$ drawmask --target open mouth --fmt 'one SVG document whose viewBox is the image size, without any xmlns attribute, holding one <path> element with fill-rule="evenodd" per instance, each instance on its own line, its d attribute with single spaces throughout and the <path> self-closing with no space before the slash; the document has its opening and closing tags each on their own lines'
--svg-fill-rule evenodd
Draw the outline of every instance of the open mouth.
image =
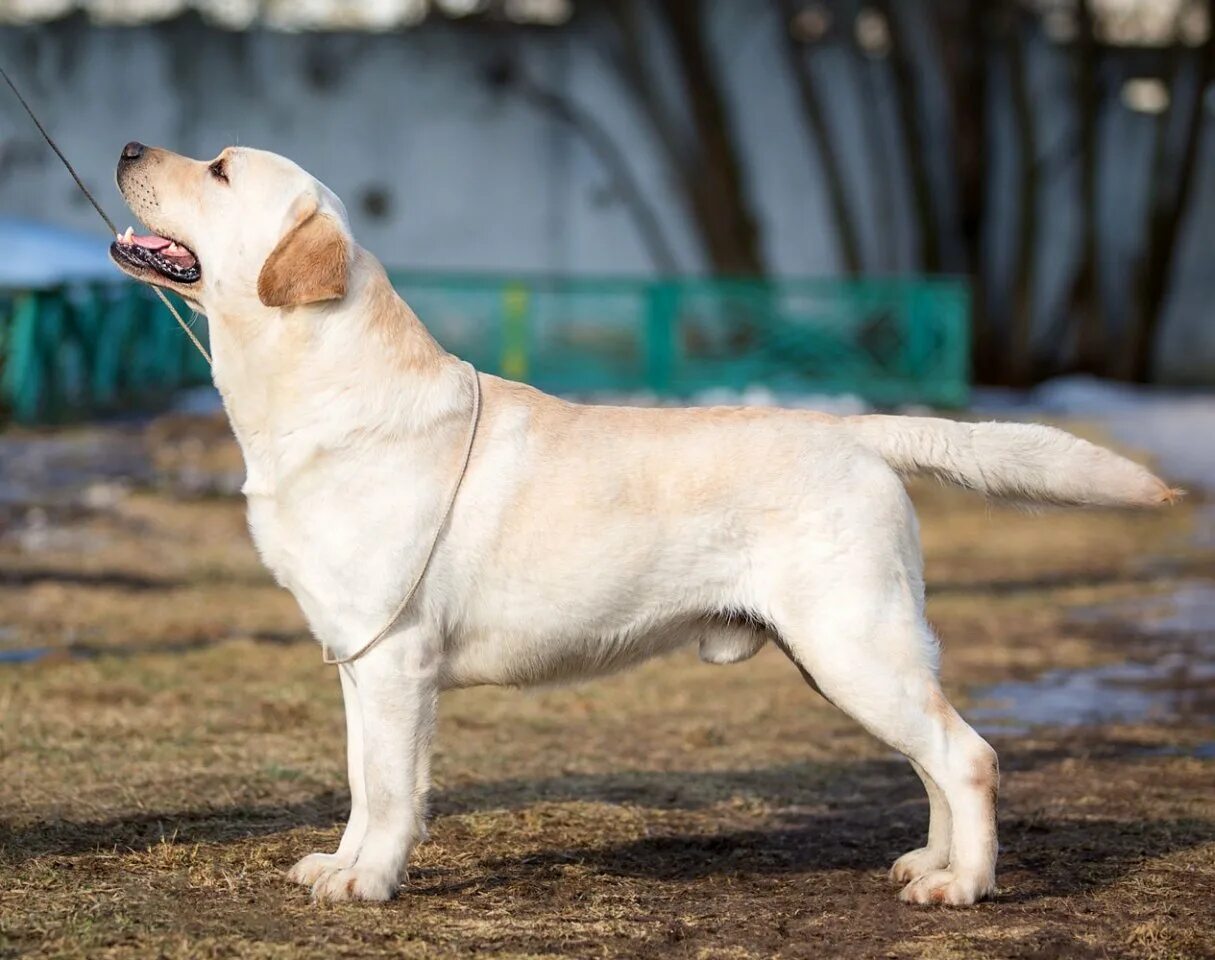
<svg viewBox="0 0 1215 960">
<path fill-rule="evenodd" d="M 201 273 L 197 258 L 193 252 L 182 244 L 169 238 L 153 234 L 144 236 L 134 234 L 133 228 L 128 227 L 126 232 L 117 236 L 111 247 L 111 254 L 121 264 L 152 271 L 169 280 L 182 284 L 192 284 L 200 279 Z"/>
</svg>

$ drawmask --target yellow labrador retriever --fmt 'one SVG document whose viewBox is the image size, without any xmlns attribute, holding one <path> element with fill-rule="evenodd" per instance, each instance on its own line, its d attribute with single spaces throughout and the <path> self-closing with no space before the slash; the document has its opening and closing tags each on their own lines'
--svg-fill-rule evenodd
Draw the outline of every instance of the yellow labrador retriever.
<svg viewBox="0 0 1215 960">
<path fill-rule="evenodd" d="M 338 657 L 353 655 L 390 621 L 385 641 L 340 669 L 346 716 L 352 813 L 336 853 L 307 855 L 289 873 L 319 898 L 383 900 L 397 892 L 412 848 L 423 836 L 431 741 L 440 690 L 477 684 L 525 685 L 604 674 L 691 643 L 714 664 L 746 660 L 771 639 L 825 697 L 911 761 L 931 800 L 927 844 L 897 859 L 890 874 L 909 903 L 971 904 L 995 891 L 997 759 L 991 747 L 950 707 L 937 682 L 938 642 L 926 622 L 917 522 L 900 477 L 924 472 L 989 495 L 1060 504 L 1155 506 L 1176 495 L 1148 470 L 1051 427 L 879 416 L 837 418 L 797 411 L 632 409 L 577 405 L 471 369 L 440 348 L 390 284 L 380 264 L 353 240 L 342 203 L 325 186 L 282 156 L 240 147 L 203 162 L 132 142 L 122 152 L 116 179 L 129 206 L 154 234 L 119 236 L 110 253 L 125 273 L 181 293 L 209 317 L 217 385 L 246 461 L 249 526 L 265 564 L 296 597 L 317 637 Z M 460 475 L 474 402 L 476 375 L 484 405 L 469 466 L 446 526 L 443 507 Z M 397 620 L 391 618 L 437 535 L 437 546 L 417 591 Z"/>
</svg>

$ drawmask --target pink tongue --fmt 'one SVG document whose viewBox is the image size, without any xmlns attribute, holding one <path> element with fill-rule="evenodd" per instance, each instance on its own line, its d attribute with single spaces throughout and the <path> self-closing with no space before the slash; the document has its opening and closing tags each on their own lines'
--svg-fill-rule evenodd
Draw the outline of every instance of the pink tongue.
<svg viewBox="0 0 1215 960">
<path fill-rule="evenodd" d="M 167 248 L 171 246 L 173 242 L 166 238 L 154 235 L 142 236 L 132 235 L 130 240 L 131 244 L 157 252 L 161 252 L 163 256 L 187 268 L 193 266 L 196 262 L 195 257 L 183 248 L 179 248 L 179 252 L 171 253 L 165 252 Z"/>
<path fill-rule="evenodd" d="M 169 246 L 172 241 L 168 239 L 155 235 L 143 236 L 133 235 L 130 241 L 132 244 L 155 251 L 163 248 Z"/>
</svg>

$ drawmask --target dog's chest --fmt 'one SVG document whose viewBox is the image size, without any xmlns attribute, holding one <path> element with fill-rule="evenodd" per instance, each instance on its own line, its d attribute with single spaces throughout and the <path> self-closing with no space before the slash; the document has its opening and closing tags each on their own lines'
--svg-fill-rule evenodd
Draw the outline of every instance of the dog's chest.
<svg viewBox="0 0 1215 960">
<path fill-rule="evenodd" d="M 271 572 L 279 584 L 295 592 L 296 586 L 302 579 L 304 558 L 300 551 L 299 536 L 293 536 L 292 525 L 272 496 L 249 494 L 247 498 L 247 520 L 251 535 L 262 562 Z"/>
<path fill-rule="evenodd" d="M 272 497 L 255 495 L 248 498 L 247 519 L 252 538 L 262 561 L 272 574 L 278 584 L 292 593 L 315 635 L 323 639 L 334 639 L 341 620 L 341 611 L 334 607 L 333 600 L 339 597 L 352 599 L 346 585 L 335 583 L 332 573 L 323 561 L 326 552 L 313 542 L 306 529 L 293 515 L 293 511 L 286 509 Z"/>
<path fill-rule="evenodd" d="M 378 629 L 386 613 L 416 569 L 437 522 L 435 498 L 426 497 L 422 506 L 393 490 L 388 478 L 376 469 L 341 471 L 335 477 L 317 467 L 298 479 L 289 489 L 263 494 L 247 493 L 247 522 L 259 556 L 279 584 L 292 592 L 316 636 L 332 644 Z"/>
</svg>

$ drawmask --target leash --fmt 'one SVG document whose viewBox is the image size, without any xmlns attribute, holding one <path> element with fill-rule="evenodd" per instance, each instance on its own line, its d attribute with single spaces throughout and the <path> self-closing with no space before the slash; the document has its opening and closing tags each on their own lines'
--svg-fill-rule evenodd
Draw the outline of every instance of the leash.
<svg viewBox="0 0 1215 960">
<path fill-rule="evenodd" d="M 111 234 L 116 236 L 118 232 L 115 225 L 83 182 L 72 165 L 49 134 L 4 69 L 0 66 L 0 75 L 4 80 L 33 122 L 42 136 L 66 168 L 83 194 L 89 201 L 110 230 Z M 152 284 L 148 284 L 168 309 L 180 327 L 206 361 L 208 365 L 212 365 L 212 358 L 197 336 L 179 313 L 162 289 Z"/>
<path fill-rule="evenodd" d="M 473 401 L 468 434 L 461 464 L 454 484 L 451 489 L 428 549 L 418 571 L 405 595 L 381 630 L 362 647 L 349 656 L 339 658 L 332 655 L 327 645 L 322 641 L 322 660 L 324 664 L 335 665 L 349 664 L 361 658 L 379 644 L 391 631 L 415 595 L 430 565 L 443 532 L 446 528 L 470 463 L 479 421 L 481 406 L 481 391 L 479 374 L 471 363 L 465 362 L 472 376 Z"/>
<path fill-rule="evenodd" d="M 479 375 L 471 363 L 465 363 L 472 375 L 473 402 L 468 435 L 459 472 L 447 498 L 441 517 L 419 570 L 405 595 L 385 625 L 372 639 L 350 656 L 341 658 L 332 656 L 327 645 L 322 641 L 322 659 L 325 664 L 335 665 L 348 664 L 364 656 L 387 636 L 417 592 L 432 560 L 443 532 L 446 528 L 458 494 L 469 466 L 479 421 L 481 405 L 481 391 Z M 69 172 L 78 187 L 97 212 L 113 235 L 118 235 L 116 226 L 83 182 L 72 165 L 47 131 L 4 69 L 0 66 L 0 74 L 50 147 Z M 163 291 L 157 286 L 148 284 L 168 309 L 184 332 L 208 364 L 212 366 L 212 358 L 197 336 L 184 320 Z"/>
</svg>

